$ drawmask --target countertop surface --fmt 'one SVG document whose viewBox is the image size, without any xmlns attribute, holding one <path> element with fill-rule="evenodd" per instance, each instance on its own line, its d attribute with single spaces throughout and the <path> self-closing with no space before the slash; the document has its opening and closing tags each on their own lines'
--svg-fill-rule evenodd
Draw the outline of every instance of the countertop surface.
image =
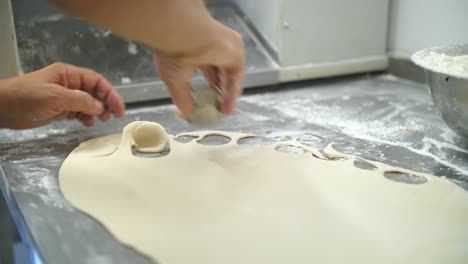
<svg viewBox="0 0 468 264">
<path fill-rule="evenodd" d="M 448 178 L 468 191 L 468 143 L 456 135 L 447 127 L 433 103 L 425 85 L 396 78 L 390 75 L 380 74 L 335 78 L 252 89 L 242 98 L 237 114 L 225 118 L 217 125 L 208 129 L 235 131 L 255 134 L 259 137 L 242 144 L 266 144 L 285 139 L 295 138 L 305 144 L 321 150 L 332 141 L 336 150 L 392 165 Z M 60 122 L 40 129 L 22 131 L 0 130 L 0 163 L 4 169 L 0 179 L 0 185 L 23 237 L 31 247 L 32 252 L 37 253 L 38 263 L 151 263 L 148 259 L 115 241 L 106 229 L 87 215 L 73 208 L 63 197 L 58 187 L 58 171 L 63 160 L 81 141 L 112 133 L 119 133 L 126 124 L 132 121 L 143 120 L 158 122 L 171 134 L 203 129 L 193 127 L 178 118 L 173 104 L 155 103 L 130 106 L 124 118 L 97 125 L 93 128 L 84 128 L 77 122 Z"/>
</svg>

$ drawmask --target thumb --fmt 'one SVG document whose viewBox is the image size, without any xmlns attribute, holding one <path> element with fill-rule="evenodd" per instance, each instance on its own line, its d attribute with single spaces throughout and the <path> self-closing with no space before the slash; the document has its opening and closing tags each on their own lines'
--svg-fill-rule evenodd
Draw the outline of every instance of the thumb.
<svg viewBox="0 0 468 264">
<path fill-rule="evenodd" d="M 99 101 L 91 96 L 90 94 L 80 90 L 73 90 L 65 88 L 66 89 L 61 88 L 59 94 L 61 100 L 58 100 L 59 106 L 63 111 L 76 112 L 80 112 L 92 116 L 101 114 L 104 110 L 103 104 Z"/>
</svg>

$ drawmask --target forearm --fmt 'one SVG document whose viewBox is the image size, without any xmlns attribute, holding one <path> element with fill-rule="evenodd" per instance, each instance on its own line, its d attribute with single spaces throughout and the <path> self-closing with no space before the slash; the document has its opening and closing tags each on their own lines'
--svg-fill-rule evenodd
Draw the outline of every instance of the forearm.
<svg viewBox="0 0 468 264">
<path fill-rule="evenodd" d="M 12 127 L 15 121 L 12 117 L 14 112 L 17 111 L 16 106 L 16 102 L 12 94 L 13 90 L 11 88 L 11 84 L 13 80 L 11 77 L 10 79 L 6 79 L 0 80 L 0 128 L 7 128 Z"/>
<path fill-rule="evenodd" d="M 193 109 L 193 97 L 190 90 L 190 82 L 196 70 L 201 70 L 210 85 L 216 85 L 225 92 L 222 100 L 221 109 L 223 113 L 228 114 L 234 111 L 237 100 L 241 93 L 245 67 L 245 52 L 241 35 L 220 23 L 211 17 L 202 0 L 137 0 L 133 1 L 125 0 L 118 1 L 110 0 L 53 0 L 62 8 L 102 28 L 106 28 L 119 35 L 145 44 L 153 49 L 160 78 L 166 85 L 174 102 L 178 107 L 183 118 L 187 118 Z"/>
<path fill-rule="evenodd" d="M 6 80 L 1 80 L 0 78 L 0 128 L 5 128 L 6 126 L 7 118 L 8 120 L 7 113 L 12 110 L 8 110 L 9 99 L 7 94 L 6 91 L 7 91 L 6 86 Z"/>
<path fill-rule="evenodd" d="M 211 18 L 204 5 L 203 0 L 149 0 L 127 1 L 101 0 L 97 1 L 93 0 L 54 0 L 59 6 L 75 15 L 79 16 L 96 25 L 108 29 L 117 34 L 143 43 L 153 48 L 169 54 L 179 55 L 183 56 L 192 51 L 195 53 L 206 48 L 207 43 L 211 43 L 211 38 L 217 38 L 215 32 L 221 30 L 217 22 Z"/>
</svg>

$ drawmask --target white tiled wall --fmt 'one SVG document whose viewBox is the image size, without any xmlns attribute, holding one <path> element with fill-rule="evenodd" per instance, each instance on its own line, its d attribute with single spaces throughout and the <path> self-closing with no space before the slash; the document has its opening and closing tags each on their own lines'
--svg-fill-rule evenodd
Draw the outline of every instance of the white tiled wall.
<svg viewBox="0 0 468 264">
<path fill-rule="evenodd" d="M 13 20 L 11 4 L 10 0 L 0 0 L 0 79 L 17 75 L 20 71 L 18 65 L 18 55 L 17 51 L 16 38 L 14 30 L 14 24 Z"/>
<path fill-rule="evenodd" d="M 230 0 L 237 3 L 274 50 L 280 66 L 280 77 L 282 81 L 296 80 L 355 73 L 382 70 L 387 67 L 387 58 L 388 0 L 275 0 L 271 1 L 263 0 Z"/>
<path fill-rule="evenodd" d="M 468 43 L 468 0 L 391 0 L 390 30 L 388 47 L 390 56 L 404 59 L 408 58 L 417 50 L 433 46 L 451 44 Z"/>
</svg>

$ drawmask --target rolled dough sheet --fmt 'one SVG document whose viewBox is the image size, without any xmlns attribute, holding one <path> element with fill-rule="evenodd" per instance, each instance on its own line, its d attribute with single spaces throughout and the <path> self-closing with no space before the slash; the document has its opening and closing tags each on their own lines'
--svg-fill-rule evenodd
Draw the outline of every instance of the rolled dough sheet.
<svg viewBox="0 0 468 264">
<path fill-rule="evenodd" d="M 237 144 L 239 139 L 253 136 L 230 132 L 198 132 L 180 135 L 197 137 L 189 143 L 181 143 L 169 136 L 170 154 L 156 158 L 143 158 L 132 155 L 133 131 L 142 121 L 128 124 L 122 134 L 109 136 L 84 142 L 69 155 L 60 169 L 60 188 L 68 201 L 100 222 L 120 241 L 161 264 L 274 264 L 347 263 L 354 264 L 397 263 L 420 264 L 437 263 L 466 264 L 468 260 L 468 193 L 448 180 L 369 161 L 376 168 L 372 170 L 360 169 L 353 165 L 356 157 L 338 153 L 327 147 L 325 158 L 317 151 L 295 141 L 281 142 L 271 146 L 241 146 Z M 394 182 L 384 177 L 384 172 L 395 171 L 426 178 L 427 183 L 416 185 Z M 226 145 L 207 146 L 197 142 L 212 134 L 227 136 L 232 140 Z M 294 146 L 304 149 L 302 154 L 285 153 L 275 150 L 281 146 Z"/>
</svg>

